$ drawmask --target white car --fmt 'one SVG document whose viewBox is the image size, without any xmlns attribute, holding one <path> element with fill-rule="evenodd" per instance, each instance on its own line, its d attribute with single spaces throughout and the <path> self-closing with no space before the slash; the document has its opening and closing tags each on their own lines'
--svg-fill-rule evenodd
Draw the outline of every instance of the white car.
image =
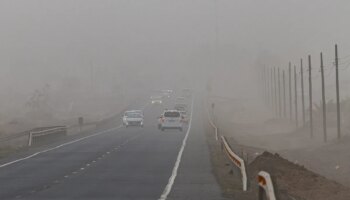
<svg viewBox="0 0 350 200">
<path fill-rule="evenodd" d="M 187 108 L 187 105 L 185 104 L 176 104 L 174 108 L 175 110 L 179 111 L 183 119 L 182 118 L 183 123 L 188 124 L 189 120 L 187 117 L 187 110 L 186 112 Z"/>
<path fill-rule="evenodd" d="M 151 103 L 154 104 L 162 104 L 162 97 L 160 96 L 151 96 Z"/>
<path fill-rule="evenodd" d="M 143 127 L 144 121 L 143 116 L 144 115 L 138 112 L 132 111 L 127 111 L 124 113 L 123 120 L 123 125 L 126 127 L 132 126 L 136 126 Z"/>
<path fill-rule="evenodd" d="M 129 112 L 133 112 L 141 114 L 143 117 L 144 115 L 144 114 L 142 110 L 132 110 Z"/>
<path fill-rule="evenodd" d="M 164 112 L 159 120 L 159 128 L 163 131 L 166 129 L 177 129 L 181 131 L 183 131 L 183 118 L 181 114 L 178 110 L 168 110 Z"/>
</svg>

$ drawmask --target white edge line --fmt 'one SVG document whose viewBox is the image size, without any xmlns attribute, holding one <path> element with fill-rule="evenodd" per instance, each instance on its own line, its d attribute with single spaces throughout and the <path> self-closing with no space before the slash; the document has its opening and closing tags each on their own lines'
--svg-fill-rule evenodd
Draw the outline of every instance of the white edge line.
<svg viewBox="0 0 350 200">
<path fill-rule="evenodd" d="M 59 145 L 52 148 L 47 149 L 42 151 L 37 152 L 28 156 L 15 160 L 7 163 L 1 164 L 0 167 L 1 168 L 8 166 L 21 161 L 29 159 L 38 155 L 44 153 L 69 145 L 86 139 L 100 135 L 105 133 L 119 129 L 123 126 L 121 124 L 120 126 L 110 129 L 93 134 L 88 136 L 84 137 Z"/>
<path fill-rule="evenodd" d="M 91 137 L 97 136 L 105 133 L 119 129 L 123 127 L 123 125 L 118 125 L 120 126 L 109 129 L 84 137 L 78 139 L 65 143 L 62 144 L 55 147 L 51 148 L 41 151 L 35 153 L 30 155 L 13 161 L 6 163 L 0 165 L 0 168 L 2 168 L 13 164 L 21 161 L 29 159 L 43 153 L 45 153 L 68 145 L 71 144 L 87 139 Z M 143 107 L 143 111 L 148 104 L 148 103 Z"/>
<path fill-rule="evenodd" d="M 186 145 L 187 140 L 191 127 L 193 115 L 193 112 L 194 98 L 192 99 L 191 112 L 191 117 L 189 125 L 185 136 L 183 140 L 182 145 L 178 154 L 174 167 L 172 171 L 171 177 L 169 179 L 168 183 L 165 188 L 162 194 L 159 199 L 160 200 L 166 200 L 169 194 L 170 193 L 174 183 L 181 160 L 184 149 Z"/>
</svg>

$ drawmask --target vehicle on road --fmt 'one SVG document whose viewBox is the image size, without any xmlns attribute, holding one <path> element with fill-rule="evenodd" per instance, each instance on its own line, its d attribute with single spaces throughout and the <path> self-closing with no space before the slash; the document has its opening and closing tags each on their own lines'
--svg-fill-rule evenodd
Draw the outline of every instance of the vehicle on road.
<svg viewBox="0 0 350 200">
<path fill-rule="evenodd" d="M 143 117 L 144 115 L 144 114 L 142 110 L 130 110 L 130 112 L 133 112 L 141 114 Z"/>
<path fill-rule="evenodd" d="M 158 129 L 161 129 L 161 126 L 163 118 L 163 113 L 158 119 L 158 126 L 157 124 Z"/>
<path fill-rule="evenodd" d="M 123 120 L 123 125 L 126 127 L 132 126 L 136 126 L 143 127 L 144 123 L 144 115 L 139 112 L 131 111 L 127 111 L 124 113 Z"/>
<path fill-rule="evenodd" d="M 162 115 L 159 120 L 159 128 L 163 131 L 167 129 L 177 129 L 181 131 L 183 131 L 183 118 L 181 114 L 178 110 L 166 110 Z"/>
<path fill-rule="evenodd" d="M 174 107 L 174 109 L 179 111 L 183 119 L 183 121 L 184 123 L 188 123 L 189 119 L 188 121 L 187 112 L 187 105 L 185 104 L 176 104 Z"/>
<path fill-rule="evenodd" d="M 157 105 L 159 105 L 163 103 L 162 98 L 162 96 L 151 96 L 151 103 Z"/>
<path fill-rule="evenodd" d="M 174 109 L 176 110 L 183 111 L 187 111 L 187 104 L 181 103 L 177 103 L 176 105 L 175 103 Z"/>
</svg>

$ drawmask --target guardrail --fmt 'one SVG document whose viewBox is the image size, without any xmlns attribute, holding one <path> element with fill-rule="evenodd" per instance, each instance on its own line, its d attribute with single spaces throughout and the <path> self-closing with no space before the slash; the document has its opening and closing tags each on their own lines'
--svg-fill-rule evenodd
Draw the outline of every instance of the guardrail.
<svg viewBox="0 0 350 200">
<path fill-rule="evenodd" d="M 271 177 L 270 178 L 270 174 L 264 171 L 260 171 L 258 174 L 259 195 L 259 200 L 263 200 L 264 198 L 264 193 L 265 193 L 268 200 L 276 200 L 274 189 Z"/>
<path fill-rule="evenodd" d="M 32 129 L 33 130 L 18 133 L 14 133 L 1 137 L 0 138 L 0 148 L 10 146 L 15 146 L 19 147 L 30 146 L 33 144 L 33 138 L 42 136 L 47 135 L 54 134 L 51 132 L 59 130 L 61 128 L 65 127 L 65 133 L 67 133 L 68 129 L 77 128 L 82 125 L 77 123 L 77 124 L 66 126 L 44 127 Z M 86 122 L 83 123 L 83 126 L 88 126 L 95 125 L 97 129 L 109 123 L 115 119 L 120 117 L 129 106 L 125 106 L 121 111 L 117 113 L 112 115 L 112 114 L 101 119 L 96 121 Z"/>
<path fill-rule="evenodd" d="M 237 155 L 231 148 L 226 140 L 227 139 L 223 136 L 221 136 L 221 140 L 223 149 L 226 153 L 228 157 L 234 164 L 235 165 L 240 169 L 242 177 L 243 191 L 247 191 L 247 176 L 245 164 L 244 160 Z"/>
<path fill-rule="evenodd" d="M 57 134 L 66 134 L 67 132 L 67 127 L 65 126 L 58 126 L 60 127 L 45 128 L 47 129 L 40 128 L 37 130 L 33 129 L 35 130 L 29 131 L 28 138 L 28 146 L 32 146 L 33 140 L 35 137 L 48 136 L 46 135 Z M 42 130 L 40 130 L 40 129 L 44 129 Z"/>
<path fill-rule="evenodd" d="M 233 164 L 239 168 L 241 172 L 243 188 L 243 191 L 247 191 L 248 182 L 245 161 L 235 153 L 232 149 L 224 136 L 221 136 L 221 142 L 222 150 L 226 152 L 227 157 L 231 160 Z M 258 174 L 259 195 L 258 196 L 259 200 L 263 200 L 264 198 L 264 194 L 266 194 L 266 198 L 269 200 L 276 200 L 273 184 L 270 174 L 264 171 L 260 171 Z M 207 106 L 206 105 L 207 110 L 208 120 L 211 126 L 214 128 L 215 132 L 216 140 L 218 140 L 218 129 L 217 127 L 210 116 L 209 110 Z"/>
</svg>

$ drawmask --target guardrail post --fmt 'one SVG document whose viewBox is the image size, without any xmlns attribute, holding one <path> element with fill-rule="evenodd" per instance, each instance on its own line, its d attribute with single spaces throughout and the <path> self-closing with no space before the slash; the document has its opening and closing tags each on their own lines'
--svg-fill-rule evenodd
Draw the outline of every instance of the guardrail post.
<svg viewBox="0 0 350 200">
<path fill-rule="evenodd" d="M 32 144 L 32 132 L 29 132 L 28 139 L 28 146 L 31 146 Z"/>
<path fill-rule="evenodd" d="M 80 117 L 78 118 L 79 128 L 80 133 L 82 131 L 82 127 L 84 123 L 84 118 L 82 117 Z"/>
<path fill-rule="evenodd" d="M 270 174 L 264 171 L 260 171 L 258 174 L 258 178 L 259 192 L 259 200 L 262 200 L 263 198 L 263 194 L 265 193 L 268 200 L 276 200 L 275 192 L 274 189 L 271 177 L 270 178 Z"/>
<path fill-rule="evenodd" d="M 258 200 L 264 200 L 264 189 L 261 187 L 259 187 L 258 191 L 259 189 L 258 194 Z"/>
<path fill-rule="evenodd" d="M 224 136 L 221 136 L 222 144 L 223 144 L 223 148 L 231 162 L 239 168 L 241 172 L 243 188 L 243 191 L 247 191 L 247 176 L 246 172 L 245 163 L 243 159 L 244 158 L 239 157 L 231 148 L 228 144 Z"/>
<path fill-rule="evenodd" d="M 224 144 L 222 140 L 221 143 L 221 151 L 224 152 Z"/>
</svg>

